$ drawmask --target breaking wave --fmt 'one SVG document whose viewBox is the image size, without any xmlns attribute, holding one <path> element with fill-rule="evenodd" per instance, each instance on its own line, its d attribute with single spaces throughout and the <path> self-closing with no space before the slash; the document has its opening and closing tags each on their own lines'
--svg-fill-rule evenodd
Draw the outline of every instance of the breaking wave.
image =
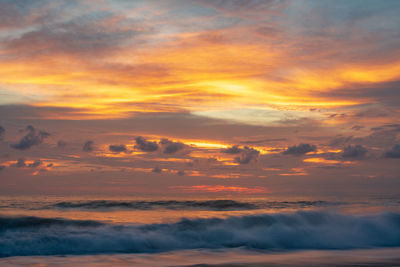
<svg viewBox="0 0 400 267">
<path fill-rule="evenodd" d="M 224 219 L 184 219 L 176 223 L 150 224 L 145 225 L 125 224 L 114 225 L 93 221 L 81 221 L 61 219 L 48 219 L 33 217 L 0 217 L 0 256 L 43 255 L 119 253 L 153 253 L 176 250 L 189 249 L 243 248 L 265 250 L 325 249 L 345 249 L 400 246 L 400 213 L 384 213 L 373 215 L 356 216 L 325 212 L 298 212 L 290 214 L 269 214 L 253 216 L 231 217 Z"/>
<path fill-rule="evenodd" d="M 124 201 L 102 200 L 97 200 L 93 201 L 60 202 L 43 207 L 46 208 L 69 209 L 100 210 L 113 210 L 120 209 L 143 210 L 163 209 L 178 210 L 183 210 L 187 209 L 198 210 L 249 210 L 267 208 L 283 209 L 286 208 L 300 208 L 339 205 L 344 203 L 320 201 L 297 201 L 291 202 L 285 201 L 281 202 L 277 201 L 265 202 L 240 202 L 232 200 L 219 200 L 197 201 L 193 200 L 183 201 L 172 200 L 160 201 Z"/>
</svg>

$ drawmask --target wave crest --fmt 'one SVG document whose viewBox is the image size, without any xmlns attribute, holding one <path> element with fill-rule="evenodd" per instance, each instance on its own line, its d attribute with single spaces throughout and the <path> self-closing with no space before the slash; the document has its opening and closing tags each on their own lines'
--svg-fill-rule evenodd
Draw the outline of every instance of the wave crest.
<svg viewBox="0 0 400 267">
<path fill-rule="evenodd" d="M 347 249 L 377 247 L 400 246 L 400 213 L 384 213 L 375 215 L 359 216 L 346 215 L 323 212 L 298 212 L 291 214 L 279 214 L 236 217 L 230 217 L 226 219 L 184 219 L 176 223 L 140 225 L 116 225 L 104 224 L 94 221 L 80 221 L 57 219 L 47 219 L 31 217 L 14 218 L 0 217 L 0 256 L 78 254 L 117 253 L 151 253 L 174 250 L 208 248 L 230 248 L 241 247 L 250 249 L 273 250 L 314 249 Z M 20 222 L 19 227 L 15 227 L 14 222 Z"/>
</svg>

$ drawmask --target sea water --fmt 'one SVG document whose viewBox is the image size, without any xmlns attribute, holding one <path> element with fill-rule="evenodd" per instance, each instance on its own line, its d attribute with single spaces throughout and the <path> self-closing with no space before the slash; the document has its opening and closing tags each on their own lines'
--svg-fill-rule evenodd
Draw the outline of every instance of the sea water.
<svg viewBox="0 0 400 267">
<path fill-rule="evenodd" d="M 400 199 L 394 196 L 377 196 L 360 199 L 287 197 L 250 198 L 236 197 L 214 198 L 207 197 L 199 198 L 144 197 L 123 196 L 114 197 L 94 196 L 86 197 L 58 196 L 2 196 L 0 200 L 0 266 L 22 266 L 39 264 L 45 266 L 179 266 L 201 264 L 229 264 L 242 263 L 247 265 L 258 262 L 277 264 L 314 265 L 354 263 L 364 262 L 378 266 L 400 266 L 398 259 L 400 243 Z"/>
</svg>

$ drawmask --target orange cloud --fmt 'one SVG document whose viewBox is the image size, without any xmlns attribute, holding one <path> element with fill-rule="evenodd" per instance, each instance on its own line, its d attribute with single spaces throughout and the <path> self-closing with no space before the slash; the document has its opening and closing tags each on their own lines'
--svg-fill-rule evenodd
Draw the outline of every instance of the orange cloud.
<svg viewBox="0 0 400 267">
<path fill-rule="evenodd" d="M 366 99 L 334 99 L 314 94 L 356 83 L 370 83 L 388 81 L 399 78 L 400 62 L 394 62 L 371 67 L 369 62 L 357 65 L 339 61 L 323 69 L 309 67 L 291 56 L 291 46 L 281 48 L 275 47 L 261 39 L 253 42 L 227 41 L 216 42 L 204 41 L 204 32 L 198 33 L 178 33 L 155 46 L 142 47 L 139 51 L 129 46 L 117 51 L 110 50 L 106 57 L 93 60 L 54 52 L 50 55 L 40 55 L 35 58 L 11 59 L 0 64 L 0 78 L 7 88 L 21 97 L 30 95 L 33 89 L 38 98 L 30 104 L 48 107 L 66 107 L 87 110 L 77 115 L 95 118 L 108 118 L 129 116 L 133 112 L 177 111 L 182 110 L 199 111 L 212 109 L 221 110 L 246 107 L 284 109 L 296 107 L 306 110 L 310 107 L 326 107 L 333 108 L 366 103 Z M 238 35 L 234 30 L 224 31 L 225 38 Z M 309 55 L 317 60 L 319 55 Z"/>
<path fill-rule="evenodd" d="M 330 160 L 322 158 L 306 158 L 308 159 L 304 159 L 303 162 L 319 163 L 322 164 L 355 164 L 354 162 L 348 161 Z"/>
<path fill-rule="evenodd" d="M 193 186 L 172 186 L 168 188 L 181 190 L 183 191 L 204 192 L 216 193 L 221 192 L 226 192 L 243 193 L 250 194 L 265 193 L 267 192 L 266 188 L 262 187 L 251 187 L 253 188 L 234 186 L 212 185 L 197 185 Z"/>
</svg>

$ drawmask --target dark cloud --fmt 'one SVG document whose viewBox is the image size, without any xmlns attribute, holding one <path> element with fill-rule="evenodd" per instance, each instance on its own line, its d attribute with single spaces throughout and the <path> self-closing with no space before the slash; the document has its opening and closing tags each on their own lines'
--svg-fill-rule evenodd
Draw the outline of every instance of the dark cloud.
<svg viewBox="0 0 400 267">
<path fill-rule="evenodd" d="M 26 164 L 24 159 L 23 158 L 19 158 L 17 161 L 17 163 L 11 165 L 11 166 L 21 168 L 26 167 Z"/>
<path fill-rule="evenodd" d="M 386 124 L 385 127 L 391 128 L 395 130 L 400 132 L 400 124 Z"/>
<path fill-rule="evenodd" d="M 27 167 L 35 168 L 41 166 L 43 162 L 39 159 L 40 160 L 35 160 L 34 162 L 27 165 Z"/>
<path fill-rule="evenodd" d="M 27 105 L 17 104 L 12 104 L 8 105 L 0 105 L 0 118 L 5 118 L 10 120 L 14 119 L 15 120 L 20 120 L 29 119 L 29 120 L 45 118 L 52 118 L 56 119 L 60 117 L 71 117 L 78 118 L 85 115 L 89 112 L 89 108 L 82 108 L 60 107 L 43 107 Z"/>
<path fill-rule="evenodd" d="M 44 54 L 57 54 L 64 53 L 83 56 L 103 54 L 121 46 L 125 42 L 138 35 L 144 33 L 144 27 L 140 30 L 136 30 L 132 27 L 121 27 L 116 23 L 112 24 L 106 22 L 115 16 L 108 12 L 98 12 L 96 16 L 90 15 L 79 16 L 67 21 L 56 23 L 44 23 L 39 27 L 34 27 L 31 31 L 27 31 L 15 38 L 11 38 L 3 43 L 5 48 L 13 52 L 22 56 L 32 56 Z"/>
<path fill-rule="evenodd" d="M 235 162 L 241 164 L 247 164 L 254 160 L 256 160 L 260 153 L 258 150 L 252 148 L 244 147 L 242 150 L 241 155 L 237 157 L 235 157 Z"/>
<path fill-rule="evenodd" d="M 301 144 L 289 147 L 284 151 L 283 150 L 282 154 L 287 155 L 291 155 L 298 156 L 303 155 L 307 153 L 312 152 L 317 150 L 317 147 L 314 145 L 307 144 L 305 143 L 301 143 Z"/>
<path fill-rule="evenodd" d="M 373 127 L 369 130 L 374 131 L 389 131 L 400 132 L 400 124 L 384 124 L 386 125 L 381 125 L 377 127 Z"/>
<path fill-rule="evenodd" d="M 0 28 L 11 29 L 23 26 L 29 24 L 38 23 L 42 22 L 45 18 L 47 19 L 51 16 L 42 10 L 41 11 L 42 6 L 46 4 L 47 1 L 21 0 L 1 0 L 0 17 Z M 46 9 L 47 12 L 50 9 Z"/>
<path fill-rule="evenodd" d="M 371 128 L 371 130 L 380 130 L 385 129 L 383 130 L 391 131 L 400 132 L 400 124 L 384 124 L 386 125 L 382 125 L 379 127 Z"/>
<path fill-rule="evenodd" d="M 109 145 L 109 150 L 112 152 L 118 152 L 116 153 L 126 152 L 127 150 L 126 146 L 122 144 L 120 145 Z"/>
<path fill-rule="evenodd" d="M 19 168 L 26 167 L 26 164 L 24 159 L 23 158 L 19 158 L 17 161 L 17 163 L 12 166 L 14 166 Z"/>
<path fill-rule="evenodd" d="M 221 152 L 229 154 L 238 154 L 242 152 L 244 150 L 238 147 L 240 146 L 236 145 L 225 149 L 222 149 Z"/>
<path fill-rule="evenodd" d="M 159 143 L 162 145 L 163 149 L 163 153 L 168 154 L 172 154 L 177 152 L 185 148 L 185 144 L 181 143 L 182 142 L 177 142 L 171 141 L 167 139 L 162 139 Z"/>
<path fill-rule="evenodd" d="M 140 150 L 142 151 L 149 152 L 153 152 L 157 150 L 158 150 L 158 145 L 156 142 L 146 141 L 146 139 L 140 136 L 135 139 L 136 141 L 136 143 L 135 148 Z"/>
<path fill-rule="evenodd" d="M 154 167 L 152 170 L 152 172 L 159 173 L 163 172 L 162 171 L 162 169 L 158 167 Z"/>
<path fill-rule="evenodd" d="M 400 158 L 400 144 L 395 144 L 397 145 L 394 145 L 392 149 L 386 152 L 384 155 L 386 158 Z"/>
<path fill-rule="evenodd" d="M 82 148 L 82 150 L 86 152 L 90 152 L 94 150 L 94 142 L 90 140 L 86 142 L 85 142 Z"/>
<path fill-rule="evenodd" d="M 334 99 L 361 99 L 369 101 L 374 102 L 382 103 L 388 106 L 393 106 L 397 107 L 400 100 L 400 90 L 399 92 L 400 81 L 394 81 L 390 82 L 372 83 L 367 87 L 363 84 L 350 86 L 347 88 L 342 88 L 325 92 L 317 93 L 323 96 L 328 96 Z M 360 116 L 367 116 L 369 117 L 378 115 L 382 112 L 370 110 L 372 111 L 366 111 L 367 113 L 363 112 L 358 115 Z M 357 87 L 357 90 L 353 89 Z"/>
<path fill-rule="evenodd" d="M 335 114 L 331 114 L 330 113 L 329 118 L 343 118 L 347 116 L 345 113 L 339 113 L 341 114 L 337 113 L 333 113 Z"/>
<path fill-rule="evenodd" d="M 364 146 L 358 144 L 353 146 L 351 145 L 346 146 L 343 150 L 342 156 L 348 158 L 361 158 L 365 156 L 368 151 Z"/>
<path fill-rule="evenodd" d="M 369 130 L 374 131 L 379 131 L 385 129 L 382 127 L 373 127 Z"/>
<path fill-rule="evenodd" d="M 184 170 L 181 170 L 177 172 L 177 175 L 181 176 L 185 175 L 185 174 Z"/>
<path fill-rule="evenodd" d="M 11 147 L 17 149 L 22 150 L 26 150 L 30 148 L 35 145 L 41 144 L 44 140 L 46 138 L 50 136 L 50 134 L 46 132 L 42 131 L 38 131 L 32 126 L 30 125 L 26 127 L 25 131 L 28 132 L 17 144 L 12 144 Z"/>
<path fill-rule="evenodd" d="M 35 168 L 40 167 L 43 163 L 40 159 L 36 160 L 29 164 L 26 164 L 25 159 L 21 158 L 18 158 L 17 163 L 11 165 L 11 166 L 19 168 L 24 168 L 26 167 L 31 168 Z"/>
<path fill-rule="evenodd" d="M 5 128 L 0 125 L 0 141 L 4 139 L 5 132 Z"/>
<path fill-rule="evenodd" d="M 355 125 L 350 129 L 354 130 L 358 130 L 357 131 L 366 127 L 358 125 Z"/>
<path fill-rule="evenodd" d="M 256 160 L 259 155 L 260 152 L 258 150 L 245 146 L 241 148 L 237 145 L 230 147 L 221 150 L 222 153 L 231 154 L 239 154 L 241 155 L 234 158 L 234 159 L 236 163 L 243 164 L 247 164 L 251 162 L 252 160 Z"/>
<path fill-rule="evenodd" d="M 6 167 L 7 166 L 0 165 L 0 171 L 4 170 Z"/>
<path fill-rule="evenodd" d="M 67 144 L 65 141 L 61 140 L 60 139 L 57 143 L 57 147 L 62 149 L 65 148 L 65 147 Z"/>
<path fill-rule="evenodd" d="M 237 0 L 231 0 L 227 1 L 223 0 L 222 1 L 208 0 L 201 0 L 198 3 L 211 7 L 215 9 L 220 12 L 228 14 L 232 16 L 234 14 L 239 14 L 243 16 L 246 14 L 253 16 L 258 12 L 262 13 L 263 15 L 268 14 L 267 12 L 273 11 L 280 4 L 279 1 L 267 1 L 253 0 L 249 1 Z"/>
</svg>

